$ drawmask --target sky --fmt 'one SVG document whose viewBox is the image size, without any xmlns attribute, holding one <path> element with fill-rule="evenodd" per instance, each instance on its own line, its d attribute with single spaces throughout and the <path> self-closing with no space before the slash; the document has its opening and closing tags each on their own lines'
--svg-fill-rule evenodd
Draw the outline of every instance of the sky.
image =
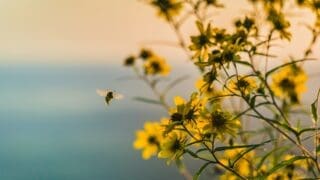
<svg viewBox="0 0 320 180">
<path fill-rule="evenodd" d="M 164 23 L 157 20 L 152 9 L 137 1 L 133 0 L 0 0 L 0 22 L 1 26 L 0 35 L 0 57 L 3 59 L 9 59 L 17 61 L 48 61 L 53 60 L 62 62 L 71 59 L 77 60 L 100 61 L 118 58 L 125 55 L 130 52 L 136 50 L 142 38 L 141 34 L 146 35 L 146 38 L 157 34 L 157 38 L 163 36 L 167 36 L 170 32 L 164 28 L 160 28 Z"/>
<path fill-rule="evenodd" d="M 168 41 L 175 41 L 176 37 L 169 27 L 164 21 L 156 17 L 155 11 L 138 0 L 0 0 L 0 57 L 2 62 L 14 62 L 18 63 L 41 62 L 45 63 L 84 62 L 117 62 L 132 52 L 137 52 L 138 48 L 148 46 L 152 42 L 161 40 Z M 245 10 L 246 6 L 245 1 L 238 0 L 236 1 L 227 1 L 228 10 L 223 12 L 218 11 L 214 23 L 225 25 L 229 20 Z M 185 58 L 183 52 L 174 50 L 170 47 L 162 47 L 161 51 L 169 57 L 177 59 Z M 187 33 L 196 33 L 193 24 L 188 24 L 184 27 Z M 296 33 L 302 33 L 299 28 Z M 295 50 L 297 47 L 294 47 L 288 50 Z"/>
</svg>

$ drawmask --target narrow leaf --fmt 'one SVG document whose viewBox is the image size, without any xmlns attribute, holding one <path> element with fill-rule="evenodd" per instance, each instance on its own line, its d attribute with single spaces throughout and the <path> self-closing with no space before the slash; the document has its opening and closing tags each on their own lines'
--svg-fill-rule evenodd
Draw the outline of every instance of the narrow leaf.
<svg viewBox="0 0 320 180">
<path fill-rule="evenodd" d="M 190 77 L 187 75 L 180 77 L 174 80 L 167 86 L 163 92 L 163 94 L 165 94 L 177 85 L 183 81 L 188 79 Z"/>
<path fill-rule="evenodd" d="M 195 158 L 198 158 L 198 155 L 190 150 L 189 149 L 185 149 L 185 153 L 186 152 L 190 155 Z"/>
<path fill-rule="evenodd" d="M 208 162 L 206 163 L 202 166 L 200 168 L 193 177 L 193 180 L 198 180 L 198 179 L 203 171 L 204 171 L 207 166 L 213 162 Z"/>
<path fill-rule="evenodd" d="M 223 146 L 215 148 L 214 151 L 221 151 L 233 149 L 246 148 L 258 147 L 268 143 L 274 140 L 270 140 L 257 144 L 245 145 L 229 146 Z"/>
<path fill-rule="evenodd" d="M 257 166 L 257 169 L 260 169 L 264 163 L 265 160 L 271 155 L 277 151 L 281 151 L 280 150 L 284 151 L 288 149 L 287 147 L 283 148 L 276 148 L 265 154 L 261 159 Z"/>
<path fill-rule="evenodd" d="M 310 60 L 315 60 L 313 59 L 299 59 L 301 60 L 290 61 L 292 62 L 285 63 L 272 69 L 267 72 L 265 76 L 267 77 L 271 74 L 279 69 L 283 68 L 287 66 L 289 66 L 293 64 L 295 64 L 301 62 L 307 61 Z"/>
<path fill-rule="evenodd" d="M 313 118 L 316 123 L 318 119 L 318 111 L 317 113 L 318 109 L 318 102 L 320 93 L 320 89 L 319 88 L 316 99 L 315 100 L 311 105 L 311 109 Z"/>
<path fill-rule="evenodd" d="M 161 105 L 162 103 L 160 101 L 156 100 L 143 97 L 134 97 L 133 99 L 137 101 L 144 102 L 145 103 L 152 104 Z"/>
<path fill-rule="evenodd" d="M 252 68 L 252 64 L 248 63 L 250 62 L 245 61 L 235 60 L 236 61 L 232 61 L 234 62 L 238 64 L 239 64 L 250 67 Z"/>
<path fill-rule="evenodd" d="M 288 160 L 283 161 L 278 164 L 271 169 L 266 173 L 266 177 L 278 170 L 294 163 L 295 161 L 303 159 L 306 159 L 306 157 L 302 156 L 296 156 Z"/>
</svg>

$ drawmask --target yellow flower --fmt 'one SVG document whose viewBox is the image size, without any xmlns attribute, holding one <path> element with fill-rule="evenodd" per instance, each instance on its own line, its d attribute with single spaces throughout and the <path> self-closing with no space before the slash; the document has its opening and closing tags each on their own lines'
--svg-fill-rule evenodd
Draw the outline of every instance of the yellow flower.
<svg viewBox="0 0 320 180">
<path fill-rule="evenodd" d="M 133 144 L 134 148 L 137 149 L 142 149 L 142 155 L 143 159 L 148 159 L 152 156 L 157 154 L 158 153 L 160 144 L 163 138 L 162 134 L 164 128 L 157 122 L 146 122 L 144 125 L 144 130 L 138 130 L 136 133 L 136 139 Z"/>
<path fill-rule="evenodd" d="M 215 7 L 224 7 L 222 3 L 221 5 L 218 1 L 219 0 L 205 0 L 206 5 L 211 5 Z"/>
<path fill-rule="evenodd" d="M 169 74 L 170 70 L 170 67 L 163 58 L 159 57 L 160 56 L 153 55 L 146 60 L 144 64 L 145 73 L 149 75 L 158 75 L 156 74 L 164 75 L 164 76 Z"/>
<path fill-rule="evenodd" d="M 219 91 L 216 90 L 212 84 L 206 83 L 202 78 L 198 80 L 197 80 L 195 84 L 195 87 L 202 93 L 206 96 L 210 98 L 211 97 L 213 97 L 221 95 Z"/>
<path fill-rule="evenodd" d="M 168 162 L 171 162 L 169 161 L 180 159 L 181 157 L 184 153 L 184 147 L 187 140 L 186 134 L 181 131 L 171 131 L 173 132 L 169 133 L 161 143 L 160 147 L 161 147 L 159 154 L 158 152 L 158 157 L 161 158 L 168 159 Z"/>
<path fill-rule="evenodd" d="M 254 159 L 254 155 L 255 155 L 254 151 L 251 151 L 247 153 L 237 161 L 234 165 L 234 170 L 240 174 L 242 176 L 247 177 L 253 175 L 252 173 L 254 173 L 252 170 L 252 164 Z M 221 161 L 224 165 L 228 166 L 229 164 L 227 163 L 231 162 L 235 161 L 235 160 L 239 154 L 243 153 L 243 150 L 239 149 L 232 149 L 230 150 L 226 150 L 223 155 L 223 159 L 221 159 Z M 226 180 L 233 179 L 237 179 L 237 175 L 236 177 L 233 173 L 227 172 L 224 175 L 220 176 L 220 180 Z"/>
<path fill-rule="evenodd" d="M 195 53 L 193 57 L 195 59 L 200 58 L 200 61 L 203 61 L 208 59 L 209 48 L 212 44 L 211 39 L 213 35 L 212 36 L 212 31 L 211 26 L 209 23 L 206 29 L 204 29 L 204 25 L 200 22 L 197 21 L 196 24 L 200 33 L 199 35 L 195 36 L 191 36 L 191 40 L 192 44 L 188 47 L 191 51 L 195 51 Z"/>
<path fill-rule="evenodd" d="M 308 167 L 307 159 L 300 159 L 302 160 L 297 160 L 293 162 L 293 163 L 286 166 L 280 170 L 277 171 L 267 177 L 267 180 L 281 179 L 282 180 L 301 179 L 306 178 L 302 175 L 306 174 L 306 169 L 307 171 Z M 289 154 L 290 155 L 285 155 L 283 158 L 284 161 L 294 158 L 294 156 Z M 271 168 L 273 167 L 272 165 Z"/>
<path fill-rule="evenodd" d="M 205 98 L 200 98 L 197 93 L 193 93 L 191 96 L 189 101 L 184 100 L 182 97 L 178 96 L 174 98 L 175 107 L 171 108 L 169 114 L 170 112 L 170 118 L 172 122 L 178 122 L 182 124 L 184 122 L 190 123 L 190 122 L 195 120 L 198 116 L 201 110 L 202 111 L 204 109 L 207 102 L 207 99 Z"/>
<path fill-rule="evenodd" d="M 206 134 L 211 134 L 218 138 L 223 140 L 227 134 L 234 136 L 239 128 L 240 126 L 240 122 L 238 119 L 234 119 L 231 115 L 230 113 L 219 110 L 216 110 L 210 114 L 206 119 L 207 119 L 206 125 L 204 127 L 204 132 L 206 132 Z"/>
<path fill-rule="evenodd" d="M 131 55 L 132 56 L 127 57 L 124 62 L 124 65 L 127 66 L 133 66 L 135 64 L 136 58 L 135 57 Z"/>
<path fill-rule="evenodd" d="M 177 0 L 152 0 L 151 3 L 154 7 L 158 9 L 158 13 L 160 17 L 164 17 L 165 19 L 169 21 L 170 20 L 174 17 L 180 14 L 181 11 L 183 7 L 183 3 L 181 1 Z"/>
<path fill-rule="evenodd" d="M 290 27 L 290 23 L 286 18 L 285 20 L 285 15 L 281 12 L 273 8 L 270 8 L 268 11 L 268 15 L 267 19 L 272 25 L 274 29 L 275 30 L 279 32 L 281 38 L 284 38 L 290 40 L 291 36 L 291 34 L 289 30 L 288 30 Z"/>
<path fill-rule="evenodd" d="M 198 117 L 193 123 L 189 123 L 185 126 L 190 133 L 192 134 L 192 138 L 190 138 L 190 144 L 192 144 L 197 147 L 198 147 L 203 143 L 207 144 L 209 146 L 211 142 L 210 137 L 204 130 L 204 126 L 206 125 L 206 120 L 201 117 Z"/>
<path fill-rule="evenodd" d="M 296 65 L 291 65 L 285 67 L 281 69 L 272 76 L 272 81 L 271 88 L 275 96 L 279 97 L 280 98 L 285 99 L 289 98 L 289 100 L 293 103 L 299 103 L 301 96 L 302 93 L 306 91 L 306 86 L 307 76 L 303 69 L 300 67 Z"/>
<path fill-rule="evenodd" d="M 142 60 L 146 60 L 151 57 L 155 55 L 154 54 L 151 50 L 143 48 L 144 49 L 141 49 L 139 56 Z"/>
<path fill-rule="evenodd" d="M 238 92 L 245 94 L 243 95 L 247 95 L 249 94 L 258 88 L 257 83 L 255 78 L 250 76 L 246 76 L 240 77 L 242 76 L 236 76 L 238 77 L 233 77 L 228 83 L 228 88 L 234 93 L 240 93 Z"/>
</svg>

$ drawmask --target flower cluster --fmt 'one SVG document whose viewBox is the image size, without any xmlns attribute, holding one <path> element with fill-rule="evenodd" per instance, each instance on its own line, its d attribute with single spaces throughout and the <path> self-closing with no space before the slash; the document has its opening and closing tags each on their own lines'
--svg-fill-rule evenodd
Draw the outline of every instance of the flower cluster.
<svg viewBox="0 0 320 180">
<path fill-rule="evenodd" d="M 200 76 L 195 83 L 195 89 L 190 89 L 193 93 L 186 99 L 180 96 L 173 97 L 173 103 L 167 103 L 167 92 L 184 79 L 178 78 L 174 80 L 165 87 L 158 85 L 164 76 L 169 74 L 170 68 L 164 59 L 152 51 L 144 48 L 135 56 L 130 56 L 126 59 L 124 64 L 133 68 L 140 79 L 147 83 L 155 95 L 157 99 L 140 98 L 143 102 L 159 105 L 165 109 L 167 113 L 166 117 L 158 121 L 145 122 L 144 129 L 136 131 L 136 138 L 133 145 L 135 149 L 141 150 L 143 159 L 148 159 L 154 156 L 167 160 L 168 164 L 174 161 L 179 168 L 183 165 L 183 157 L 189 156 L 203 163 L 194 176 L 196 180 L 204 170 L 213 172 L 213 178 L 228 179 L 292 179 L 307 178 L 315 179 L 320 178 L 320 154 L 318 102 L 320 96 L 319 92 L 308 113 L 302 103 L 302 95 L 307 89 L 306 85 L 308 77 L 303 67 L 304 63 L 311 60 L 312 51 L 320 34 L 320 4 L 318 0 L 294 0 L 290 1 L 280 0 L 248 0 L 255 8 L 253 12 L 247 13 L 241 18 L 235 20 L 231 29 L 220 27 L 207 19 L 209 10 L 226 6 L 215 0 L 146 0 L 152 7 L 156 8 L 160 15 L 166 19 L 178 37 L 178 44 L 186 53 L 190 59 L 199 70 Z M 286 13 L 286 8 L 307 9 L 315 16 L 314 24 L 308 26 L 312 37 L 312 41 L 302 54 L 303 58 L 296 59 L 292 56 L 290 62 L 286 62 L 273 54 L 275 49 L 273 45 L 279 42 L 290 42 L 292 36 L 290 19 Z M 185 41 L 182 30 L 182 23 L 189 19 L 194 20 L 198 33 L 189 35 L 190 41 Z M 261 16 L 253 16 L 252 13 L 260 13 Z M 276 63 L 269 63 L 271 59 Z"/>
<path fill-rule="evenodd" d="M 188 101 L 178 96 L 174 98 L 174 106 L 170 109 L 168 118 L 164 118 L 159 122 L 146 122 L 144 130 L 137 131 L 136 138 L 137 138 L 133 145 L 137 149 L 142 149 L 143 158 L 150 158 L 150 156 L 158 154 L 158 158 L 166 158 L 169 162 L 181 158 L 186 152 L 190 145 L 198 146 L 212 146 L 215 141 L 218 140 L 223 143 L 229 135 L 230 138 L 235 137 L 240 127 L 240 121 L 228 111 L 217 108 L 213 108 L 205 97 L 201 97 L 198 93 L 193 93 Z"/>
<path fill-rule="evenodd" d="M 170 66 L 166 63 L 165 59 L 156 54 L 152 51 L 147 49 L 142 49 L 139 54 L 138 59 L 142 60 L 142 67 L 144 74 L 149 75 L 160 75 L 165 76 L 169 74 L 170 70 Z M 136 61 L 137 58 L 134 56 L 130 56 L 125 59 L 124 65 L 129 66 L 134 66 L 137 64 Z"/>
</svg>

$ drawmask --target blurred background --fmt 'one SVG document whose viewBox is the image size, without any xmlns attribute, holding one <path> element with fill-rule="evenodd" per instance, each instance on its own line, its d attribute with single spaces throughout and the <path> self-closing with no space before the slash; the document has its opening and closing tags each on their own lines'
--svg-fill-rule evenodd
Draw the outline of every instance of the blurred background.
<svg viewBox="0 0 320 180">
<path fill-rule="evenodd" d="M 122 61 L 128 54 L 137 52 L 142 47 L 152 46 L 161 54 L 168 58 L 173 70 L 173 76 L 189 75 L 190 79 L 177 87 L 171 94 L 187 95 L 193 86 L 193 80 L 197 78 L 197 70 L 186 59 L 184 52 L 170 47 L 156 46 L 151 42 L 161 40 L 176 41 L 174 34 L 164 21 L 155 16 L 155 10 L 136 0 L 0 0 L 0 7 L 0 145 L 0 179 L 98 179 L 182 179 L 174 166 L 168 168 L 164 161 L 155 160 L 143 161 L 139 152 L 132 149 L 135 130 L 141 128 L 145 120 L 156 120 L 167 115 L 161 108 L 133 101 L 131 97 L 140 96 L 152 97 L 150 90 L 140 81 L 123 78 L 134 75 L 130 70 L 122 67 Z M 219 11 L 213 22 L 227 27 L 231 25 L 229 20 L 246 11 L 246 1 L 238 1 L 227 4 L 229 11 Z M 114 101 L 111 106 L 105 106 L 103 99 L 96 94 L 96 88 L 111 88 L 125 95 L 125 100 Z M 320 64 L 317 62 L 312 64 L 306 64 L 312 77 L 309 82 L 311 86 L 309 93 L 315 94 L 316 88 L 320 86 L 319 75 L 313 73 L 319 72 Z M 299 46 L 284 45 L 291 56 L 297 53 L 296 49 L 305 45 L 299 42 L 309 37 L 304 28 L 296 28 L 294 32 L 299 36 L 292 41 Z M 186 34 L 196 32 L 191 23 L 185 25 Z M 313 96 L 304 99 L 309 104 Z M 309 16 L 304 14 L 298 21 Z"/>
</svg>

